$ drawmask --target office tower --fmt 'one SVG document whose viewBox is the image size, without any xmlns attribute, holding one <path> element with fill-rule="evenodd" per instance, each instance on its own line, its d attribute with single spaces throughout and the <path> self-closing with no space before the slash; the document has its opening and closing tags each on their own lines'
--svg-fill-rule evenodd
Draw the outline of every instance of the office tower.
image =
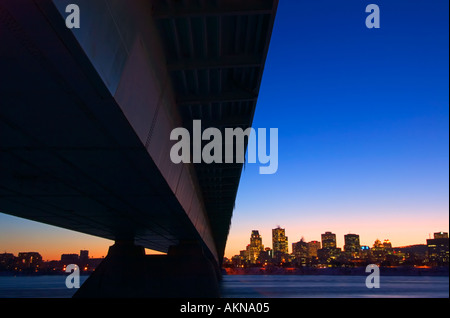
<svg viewBox="0 0 450 318">
<path fill-rule="evenodd" d="M 321 243 L 318 241 L 311 241 L 307 243 L 308 245 L 308 251 L 309 257 L 317 257 L 317 250 L 321 248 Z"/>
<path fill-rule="evenodd" d="M 253 230 L 251 234 L 250 240 L 250 244 L 247 246 L 248 252 L 248 261 L 253 264 L 256 263 L 260 254 L 264 249 L 263 245 L 262 244 L 262 239 L 260 235 L 258 230 Z"/>
<path fill-rule="evenodd" d="M 79 260 L 79 264 L 78 264 L 82 270 L 84 270 L 88 268 L 89 258 L 89 251 L 87 250 L 80 250 Z"/>
<path fill-rule="evenodd" d="M 427 239 L 428 258 L 429 262 L 435 265 L 449 265 L 449 240 L 448 233 L 444 232 L 438 232 L 434 234 L 434 239 Z"/>
<path fill-rule="evenodd" d="M 293 253 L 295 259 L 298 264 L 305 264 L 306 262 L 309 257 L 308 248 L 308 244 L 302 239 L 298 242 L 292 243 L 292 255 Z"/>
<path fill-rule="evenodd" d="M 340 248 L 337 248 L 336 243 L 336 236 L 334 233 L 328 232 L 323 233 L 325 234 L 321 234 L 322 242 L 322 248 L 317 251 L 319 260 L 323 263 L 328 263 L 332 260 L 336 259 L 340 256 L 341 250 Z"/>
<path fill-rule="evenodd" d="M 272 228 L 272 233 L 273 253 L 275 257 L 275 254 L 280 253 L 287 254 L 288 252 L 288 237 L 285 236 L 285 229 L 283 229 L 278 226 L 277 228 L 273 229 Z"/>
<path fill-rule="evenodd" d="M 336 234 L 330 232 L 326 232 L 323 234 L 321 234 L 322 244 L 322 248 L 327 249 L 337 248 L 336 247 Z"/>
<path fill-rule="evenodd" d="M 258 230 L 253 230 L 251 234 L 250 243 L 250 245 L 259 249 L 259 250 L 263 250 L 264 249 L 262 243 L 262 239 L 260 235 Z"/>
<path fill-rule="evenodd" d="M 308 249 L 308 245 L 305 241 L 304 243 L 303 239 L 298 242 L 292 243 L 292 253 L 293 253 L 295 257 L 307 257 L 309 256 Z"/>
<path fill-rule="evenodd" d="M 79 258 L 85 260 L 83 259 L 88 259 L 89 257 L 89 251 L 87 250 L 80 250 L 80 254 Z"/>
<path fill-rule="evenodd" d="M 348 257 L 355 258 L 359 258 L 359 256 L 361 248 L 360 243 L 360 239 L 358 234 L 346 234 L 348 235 L 344 235 L 344 240 L 345 244 L 344 246 L 344 250 Z"/>
</svg>

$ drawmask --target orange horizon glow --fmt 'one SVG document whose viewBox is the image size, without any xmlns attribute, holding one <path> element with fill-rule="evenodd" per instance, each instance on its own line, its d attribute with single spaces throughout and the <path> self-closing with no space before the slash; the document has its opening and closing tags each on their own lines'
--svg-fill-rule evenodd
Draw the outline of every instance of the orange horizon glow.
<svg viewBox="0 0 450 318">
<path fill-rule="evenodd" d="M 400 210 L 384 213 L 382 217 L 376 213 L 361 214 L 346 210 L 347 216 L 337 210 L 335 215 L 324 218 L 320 210 L 313 213 L 298 213 L 296 209 L 285 209 L 283 215 L 272 215 L 270 207 L 265 210 L 259 210 L 258 220 L 253 217 L 254 211 L 240 211 L 239 207 L 234 213 L 224 256 L 230 258 L 246 248 L 249 243 L 252 230 L 259 230 L 264 247 L 272 247 L 272 229 L 279 225 L 286 230 L 286 235 L 288 239 L 289 252 L 292 252 L 292 242 L 298 242 L 303 237 L 306 242 L 316 240 L 321 242 L 321 234 L 330 231 L 336 234 L 337 246 L 343 249 L 345 233 L 360 234 L 360 244 L 372 247 L 375 240 L 389 239 L 394 247 L 422 244 L 436 232 L 449 232 L 449 214 L 413 211 L 416 213 Z M 2 214 L 2 229 L 0 233 L 0 253 L 13 253 L 16 257 L 19 252 L 39 252 L 44 260 L 60 260 L 62 254 L 79 254 L 81 250 L 88 250 L 90 258 L 101 258 L 107 255 L 109 247 L 114 244 L 114 241 L 93 236 L 40 223 Z M 146 254 L 155 254 L 160 252 L 146 250 Z"/>
<path fill-rule="evenodd" d="M 36 252 L 40 253 L 44 261 L 56 260 L 60 260 L 62 254 L 79 254 L 81 250 L 89 250 L 89 258 L 102 258 L 107 255 L 109 247 L 115 243 L 112 241 L 95 237 L 81 238 L 76 239 L 73 245 L 67 246 L 67 242 L 64 238 L 61 246 L 56 242 L 50 245 L 45 246 L 40 244 L 39 240 L 32 244 L 23 244 L 23 242 L 17 244 L 13 244 L 8 247 L 2 244 L 0 253 L 11 253 L 16 256 L 21 252 Z M 365 235 L 357 232 L 355 234 L 360 234 L 360 244 L 371 247 L 376 239 L 384 240 L 389 239 L 392 243 L 392 247 L 399 247 L 420 244 L 426 244 L 426 239 L 430 238 L 428 234 L 425 236 L 420 236 L 399 240 L 395 239 L 396 236 L 386 237 L 372 237 L 368 239 L 364 239 Z M 227 244 L 224 257 L 230 258 L 235 255 L 239 255 L 240 251 L 245 249 L 250 241 L 250 230 L 246 238 L 242 240 L 237 239 L 233 239 Z M 259 230 L 263 240 L 263 246 L 272 248 L 272 238 L 267 235 L 268 230 L 264 231 Z M 331 232 L 335 233 L 337 238 L 337 247 L 343 248 L 344 235 L 350 233 L 341 233 L 331 230 Z M 291 252 L 292 246 L 291 244 L 300 240 L 299 237 L 290 238 L 288 229 L 286 229 L 287 235 L 289 239 L 289 252 Z M 321 242 L 320 234 L 325 233 L 325 229 L 323 232 L 311 238 L 304 236 L 306 242 L 315 240 Z M 162 252 L 146 249 L 146 254 L 160 254 Z M 430 234 L 433 239 L 433 233 L 441 231 L 435 231 Z M 84 236 L 84 234 L 75 233 L 78 235 Z M 244 233 L 241 237 L 246 237 Z M 444 229 L 443 232 L 449 232 Z"/>
<path fill-rule="evenodd" d="M 47 261 L 60 260 L 62 254 L 75 254 L 80 255 L 80 250 L 89 250 L 89 258 L 102 258 L 106 257 L 110 246 L 114 244 L 114 241 L 104 239 L 96 237 L 78 239 L 75 241 L 82 244 L 78 245 L 84 247 L 77 247 L 76 243 L 70 247 L 63 243 L 63 246 L 53 244 L 50 246 L 39 246 L 39 242 L 36 244 L 15 244 L 8 248 L 2 245 L 1 248 L 0 253 L 10 253 L 17 257 L 19 253 L 26 252 L 38 252 L 42 257 L 43 261 Z M 145 249 L 146 254 L 164 254 L 164 253 L 149 249 Z M 79 235 L 84 236 L 84 233 Z"/>
<path fill-rule="evenodd" d="M 40 224 L 34 233 L 30 233 L 25 226 L 10 229 L 9 233 L 0 233 L 0 253 L 11 253 L 17 256 L 19 252 L 39 252 L 45 261 L 54 260 L 60 260 L 62 254 L 79 254 L 81 250 L 89 250 L 89 258 L 101 258 L 107 255 L 109 247 L 114 244 L 114 241 L 88 235 L 47 225 Z M 382 240 L 389 239 L 394 247 L 398 247 L 419 244 L 426 244 L 426 239 L 432 238 L 434 232 L 449 232 L 448 223 L 437 222 L 427 223 L 423 221 L 415 224 L 409 221 L 408 226 L 395 228 L 395 221 L 391 226 L 379 227 L 376 221 L 367 226 L 361 225 L 359 232 L 355 223 L 349 226 L 349 224 L 338 224 L 327 226 L 311 223 L 309 227 L 290 224 L 281 227 L 286 229 L 289 245 L 289 252 L 291 252 L 293 242 L 297 242 L 303 237 L 306 242 L 315 240 L 321 242 L 321 234 L 327 231 L 335 232 L 338 247 L 343 248 L 345 234 L 353 233 L 360 235 L 360 244 L 371 247 L 376 239 Z M 238 225 L 234 223 L 231 228 L 225 251 L 225 257 L 230 258 L 246 248 L 249 243 L 252 230 L 258 230 L 262 237 L 263 246 L 272 248 L 272 237 L 271 230 L 277 226 L 258 225 L 252 226 L 244 223 Z M 146 254 L 157 254 L 161 252 L 146 249 Z M 4 239 L 4 235 L 9 236 L 8 240 Z M 37 232 L 40 235 L 34 236 Z M 30 221 L 35 226 L 35 222 Z"/>
</svg>

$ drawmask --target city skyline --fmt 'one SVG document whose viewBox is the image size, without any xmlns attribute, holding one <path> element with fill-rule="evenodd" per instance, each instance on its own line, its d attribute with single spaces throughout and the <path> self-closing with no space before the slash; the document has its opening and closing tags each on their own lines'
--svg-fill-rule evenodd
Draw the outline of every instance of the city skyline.
<svg viewBox="0 0 450 318">
<path fill-rule="evenodd" d="M 254 249 L 259 249 L 259 251 L 266 251 L 270 250 L 274 253 L 275 240 L 279 240 L 279 236 L 274 234 L 274 230 L 282 230 L 282 236 L 286 236 L 281 240 L 287 243 L 287 251 L 281 253 L 290 254 L 295 254 L 294 245 L 301 242 L 315 244 L 317 249 L 338 249 L 344 252 L 357 252 L 353 249 L 356 247 L 360 249 L 366 247 L 370 249 L 379 245 L 387 245 L 391 248 L 402 248 L 417 245 L 427 245 L 429 240 L 438 239 L 448 239 L 448 232 L 438 231 L 440 232 L 433 232 L 433 237 L 429 233 L 429 237 L 425 241 L 426 244 L 418 243 L 407 245 L 393 245 L 389 239 L 383 239 L 383 243 L 378 237 L 372 244 L 361 244 L 359 233 L 350 233 L 344 234 L 344 240 L 345 244 L 341 247 L 337 242 L 337 235 L 330 231 L 326 231 L 320 234 L 323 240 L 307 240 L 302 236 L 300 240 L 289 243 L 288 238 L 285 234 L 285 229 L 278 226 L 272 230 L 272 249 L 263 243 L 263 239 L 258 230 L 252 230 L 250 236 L 250 244 L 246 244 L 246 249 L 241 249 L 235 256 L 245 251 L 249 252 L 249 258 L 252 259 L 251 255 L 255 253 Z M 20 258 L 22 254 L 39 254 L 41 261 L 49 262 L 50 261 L 60 261 L 66 263 L 76 263 L 76 261 L 72 261 L 74 256 L 77 260 L 102 259 L 105 257 L 96 257 L 91 255 L 89 250 L 81 249 L 79 253 L 71 252 L 60 253 L 60 257 L 48 258 L 44 258 L 39 251 L 24 250 L 19 252 L 3 251 L 3 254 L 11 254 Z M 254 262 L 258 257 L 253 255 Z"/>
<path fill-rule="evenodd" d="M 286 238 L 288 250 L 288 254 L 293 253 L 292 248 L 292 244 L 302 241 L 309 243 L 310 242 L 319 242 L 323 248 L 340 248 L 343 252 L 345 249 L 345 238 L 347 235 L 350 243 L 353 236 L 357 236 L 358 246 L 367 246 L 370 248 L 378 242 L 388 242 L 392 244 L 392 240 L 388 238 L 378 237 L 371 242 L 361 241 L 361 235 L 357 232 L 345 233 L 339 240 L 339 235 L 332 231 L 325 231 L 317 235 L 321 238 L 319 239 L 308 239 L 301 235 L 299 239 L 289 240 L 286 234 Z M 255 231 L 259 236 L 260 243 L 265 249 L 269 248 L 274 250 L 273 245 L 274 239 L 273 235 L 265 240 L 259 229 L 252 229 L 250 236 L 250 245 L 247 240 L 246 244 L 243 242 L 240 250 L 236 254 L 224 257 L 230 258 L 235 255 L 237 255 L 247 247 L 252 245 L 253 238 Z M 403 247 L 415 245 L 426 245 L 427 239 L 432 239 L 434 235 L 441 233 L 448 234 L 448 232 L 442 231 L 428 233 L 428 236 L 423 238 L 423 241 L 404 245 L 397 244 L 393 244 L 392 247 Z M 326 236 L 326 240 L 334 240 L 335 245 L 331 244 L 331 246 L 328 244 L 323 245 Z M 286 228 L 281 228 L 285 234 L 289 232 Z M 280 229 L 279 224 L 276 229 Z M 272 229 L 272 234 L 273 232 L 275 229 Z M 333 236 L 332 239 L 329 237 Z"/>
<path fill-rule="evenodd" d="M 113 243 L 113 241 L 62 229 L 45 224 L 37 223 L 29 226 L 40 227 L 41 232 L 46 232 L 50 231 L 54 234 L 48 240 L 46 245 L 42 245 L 41 241 L 34 242 L 26 234 L 26 227 L 18 228 L 14 229 L 15 232 L 24 234 L 23 239 L 16 242 L 11 242 L 10 246 L 0 245 L 0 253 L 7 253 L 18 254 L 22 252 L 39 252 L 42 256 L 44 261 L 57 260 L 63 254 L 75 254 L 82 250 L 89 250 L 91 258 L 101 258 L 106 256 L 108 249 Z M 246 248 L 250 236 L 253 231 L 258 231 L 263 246 L 273 248 L 272 243 L 273 229 L 280 227 L 284 229 L 287 238 L 292 237 L 292 239 L 288 239 L 288 251 L 292 254 L 292 243 L 298 242 L 303 238 L 305 242 L 317 241 L 322 243 L 321 235 L 327 232 L 330 232 L 336 235 L 336 247 L 343 249 L 345 244 L 344 236 L 348 234 L 357 234 L 360 238 L 360 245 L 372 247 L 376 240 L 382 241 L 386 239 L 393 243 L 395 247 L 401 247 L 420 244 L 426 244 L 426 240 L 432 237 L 435 232 L 448 232 L 448 229 L 436 229 L 425 234 L 418 240 L 396 240 L 391 238 L 397 235 L 389 236 L 375 235 L 368 238 L 362 235 L 357 231 L 337 232 L 332 229 L 322 230 L 313 235 L 306 236 L 301 233 L 294 234 L 286 227 L 284 228 L 278 224 L 270 228 L 258 229 L 254 227 L 242 236 L 243 238 L 240 242 L 233 240 L 234 245 L 232 249 L 227 243 L 227 248 L 224 257 L 230 258 Z M 146 249 L 146 254 L 157 254 L 161 252 Z M 52 238 L 62 238 L 62 242 L 54 242 Z M 30 222 L 35 223 L 35 222 L 26 220 L 25 225 Z M 60 248 L 60 243 L 65 246 Z M 6 216 L 14 219 L 16 217 Z M 2 238 L 2 233 L 0 233 L 0 238 Z"/>
<path fill-rule="evenodd" d="M 429 268 L 435 266 L 448 266 L 449 258 L 449 239 L 448 232 L 433 232 L 433 238 L 426 239 L 426 244 L 417 244 L 406 246 L 396 246 L 388 239 L 381 240 L 377 239 L 370 246 L 360 244 L 360 235 L 355 233 L 345 234 L 344 239 L 345 243 L 343 247 L 339 247 L 336 243 L 336 234 L 329 231 L 321 234 L 321 241 L 314 240 L 309 242 L 302 237 L 300 241 L 291 243 L 292 249 L 288 251 L 288 239 L 285 235 L 285 229 L 278 227 L 272 230 L 272 248 L 263 245 L 262 238 L 258 230 L 252 230 L 250 241 L 246 248 L 230 258 L 224 258 L 224 268 L 248 268 L 261 267 L 264 272 L 267 266 L 286 267 L 344 267 L 359 267 L 374 264 L 385 267 L 400 266 L 425 266 Z"/>
</svg>

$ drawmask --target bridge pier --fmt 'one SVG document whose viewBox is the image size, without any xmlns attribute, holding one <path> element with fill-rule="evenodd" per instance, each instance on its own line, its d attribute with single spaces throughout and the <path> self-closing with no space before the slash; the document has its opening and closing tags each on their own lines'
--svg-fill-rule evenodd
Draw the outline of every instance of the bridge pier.
<svg viewBox="0 0 450 318">
<path fill-rule="evenodd" d="M 181 298 L 190 297 L 194 298 L 219 297 L 219 282 L 220 276 L 218 268 L 204 253 L 200 244 L 184 243 L 170 248 L 167 255 L 146 255 L 143 247 L 135 245 L 133 241 L 117 241 L 109 249 L 108 255 L 75 294 L 73 298 Z"/>
</svg>

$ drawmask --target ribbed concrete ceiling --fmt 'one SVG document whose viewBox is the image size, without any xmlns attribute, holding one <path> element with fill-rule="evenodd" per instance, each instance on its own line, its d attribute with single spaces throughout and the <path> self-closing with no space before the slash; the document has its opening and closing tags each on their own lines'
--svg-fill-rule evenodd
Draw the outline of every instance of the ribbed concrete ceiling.
<svg viewBox="0 0 450 318">
<path fill-rule="evenodd" d="M 153 14 L 160 32 L 167 58 L 167 64 L 176 96 L 177 104 L 184 121 L 184 126 L 192 131 L 192 121 L 199 118 L 202 122 L 202 128 L 215 127 L 220 129 L 240 127 L 244 129 L 251 127 L 266 59 L 278 1 L 270 0 L 220 1 L 200 1 L 154 0 L 153 5 Z M 241 174 L 243 164 L 195 164 L 206 207 L 219 255 L 223 255 Z"/>
</svg>

